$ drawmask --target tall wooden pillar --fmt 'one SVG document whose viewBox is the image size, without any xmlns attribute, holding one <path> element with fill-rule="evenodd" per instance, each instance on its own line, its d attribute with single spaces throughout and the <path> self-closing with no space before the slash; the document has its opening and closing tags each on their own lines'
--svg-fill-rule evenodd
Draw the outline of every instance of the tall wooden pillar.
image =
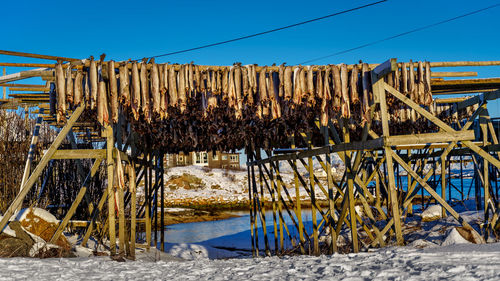
<svg viewBox="0 0 500 281">
<path fill-rule="evenodd" d="M 111 125 L 107 125 L 105 129 L 107 143 L 106 146 L 106 151 L 107 159 L 106 157 L 107 169 L 107 180 L 108 202 L 108 217 L 109 235 L 110 251 L 111 255 L 116 255 L 116 237 L 115 208 L 115 194 L 113 186 L 114 174 L 114 165 L 113 154 L 114 142 L 113 129 Z"/>
</svg>

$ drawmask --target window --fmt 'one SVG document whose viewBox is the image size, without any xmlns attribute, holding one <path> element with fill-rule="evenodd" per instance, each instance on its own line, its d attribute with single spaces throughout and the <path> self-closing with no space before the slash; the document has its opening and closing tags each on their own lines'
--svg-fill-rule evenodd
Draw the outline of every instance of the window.
<svg viewBox="0 0 500 281">
<path fill-rule="evenodd" d="M 233 168 L 238 168 L 238 165 L 236 164 L 230 164 L 230 167 Z"/>
<path fill-rule="evenodd" d="M 233 162 L 240 162 L 238 160 L 238 156 L 236 155 L 230 155 L 230 161 Z"/>
<path fill-rule="evenodd" d="M 227 160 L 227 155 L 222 155 L 222 160 Z"/>
<path fill-rule="evenodd" d="M 215 153 L 212 154 L 212 160 L 218 160 L 218 156 L 216 151 Z"/>
</svg>

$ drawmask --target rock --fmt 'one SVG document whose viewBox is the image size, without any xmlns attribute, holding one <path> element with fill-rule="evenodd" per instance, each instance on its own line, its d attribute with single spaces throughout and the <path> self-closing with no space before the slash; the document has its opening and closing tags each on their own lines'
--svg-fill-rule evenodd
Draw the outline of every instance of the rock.
<svg viewBox="0 0 500 281">
<path fill-rule="evenodd" d="M 20 223 L 25 229 L 34 235 L 40 237 L 46 242 L 50 241 L 58 226 L 58 222 L 57 218 L 48 212 L 42 209 L 38 208 L 29 208 L 27 209 L 23 209 L 18 216 Z M 55 243 L 58 246 L 63 250 L 70 251 L 71 246 L 63 234 L 58 239 Z"/>
<path fill-rule="evenodd" d="M 29 257 L 29 252 L 31 248 L 31 245 L 30 245 L 21 239 L 12 237 L 6 237 L 8 238 L 1 239 L 0 242 L 0 257 Z"/>
<path fill-rule="evenodd" d="M 421 217 L 423 222 L 428 222 L 440 219 L 442 214 L 442 209 L 441 205 L 432 205 L 422 212 Z"/>
<path fill-rule="evenodd" d="M 0 257 L 29 257 L 30 251 L 35 242 L 28 233 L 25 232 L 21 225 L 18 221 L 14 221 L 9 223 L 9 227 L 15 232 L 15 237 L 9 235 L 3 232 L 0 236 Z"/>
</svg>

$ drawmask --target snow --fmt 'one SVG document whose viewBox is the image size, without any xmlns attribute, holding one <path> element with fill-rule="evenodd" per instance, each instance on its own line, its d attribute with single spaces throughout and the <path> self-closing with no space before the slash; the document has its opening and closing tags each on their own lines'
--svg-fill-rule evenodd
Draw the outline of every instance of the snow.
<svg viewBox="0 0 500 281">
<path fill-rule="evenodd" d="M 168 196 L 168 201 L 174 203 L 197 202 L 208 203 L 246 203 L 248 200 L 248 184 L 247 180 L 248 176 L 247 170 L 229 170 L 204 167 L 193 165 L 189 166 L 172 167 L 168 169 L 165 176 L 165 182 L 168 182 L 172 177 L 187 174 L 195 176 L 202 180 L 202 185 L 197 188 L 190 189 L 178 188 L 170 188 L 168 184 L 165 185 L 165 189 Z M 290 194 L 293 199 L 296 196 L 294 183 L 293 170 L 286 165 L 282 165 L 280 172 L 283 182 L 289 189 Z M 323 170 L 316 160 L 314 166 L 316 175 Z M 299 190 L 301 198 L 308 196 L 307 191 L 301 186 Z M 307 181 L 309 177 L 307 171 L 302 167 L 298 167 L 299 171 L 305 175 L 304 178 Z M 326 195 L 318 190 L 315 196 L 319 199 L 327 199 Z M 325 177 L 319 177 L 319 179 L 326 187 L 326 174 Z M 143 187 L 141 184 L 138 188 L 139 194 L 144 194 Z M 265 191 L 266 200 L 270 200 L 270 195 Z M 333 173 L 336 174 L 338 169 L 332 168 Z M 258 169 L 254 172 L 258 175 Z"/>
<path fill-rule="evenodd" d="M 460 234 L 454 226 L 449 233 L 446 238 L 441 245 L 444 246 L 452 245 L 457 244 L 465 244 L 472 243 L 463 238 Z"/>
<path fill-rule="evenodd" d="M 0 279 L 17 280 L 35 279 L 44 280 L 140 280 L 306 280 L 367 280 L 371 279 L 386 280 L 431 280 L 444 279 L 467 280 L 489 280 L 498 279 L 500 275 L 500 243 L 484 245 L 464 244 L 437 248 L 423 249 L 414 249 L 406 247 L 398 247 L 386 248 L 367 253 L 325 256 L 303 256 L 232 259 L 221 260 L 197 259 L 190 261 L 165 261 L 149 262 L 142 260 L 131 262 L 118 263 L 106 257 L 63 259 L 32 259 L 22 258 L 0 259 Z"/>
<path fill-rule="evenodd" d="M 21 211 L 15 214 L 15 220 L 20 221 L 24 221 L 24 220 L 28 221 L 27 216 L 29 213 L 33 212 L 33 216 L 34 215 L 41 218 L 47 222 L 49 223 L 53 223 L 58 224 L 59 220 L 53 215 L 49 212 L 43 209 L 39 208 L 24 208 L 26 209 L 21 209 Z"/>
</svg>

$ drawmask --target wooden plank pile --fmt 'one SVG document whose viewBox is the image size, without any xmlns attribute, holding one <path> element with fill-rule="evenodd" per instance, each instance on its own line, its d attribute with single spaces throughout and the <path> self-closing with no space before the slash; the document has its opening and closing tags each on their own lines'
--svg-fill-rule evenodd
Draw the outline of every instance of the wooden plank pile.
<svg viewBox="0 0 500 281">
<path fill-rule="evenodd" d="M 364 123 L 373 121 L 372 127 L 375 132 L 380 131 L 380 115 L 377 110 L 374 116 L 369 116 L 369 109 L 373 102 L 370 65 L 363 63 L 352 65 L 294 66 L 264 66 L 235 64 L 231 66 L 201 66 L 192 64 L 156 64 L 154 60 L 138 62 L 120 62 L 95 60 L 91 57 L 82 67 L 72 67 L 59 61 L 55 66 L 57 105 L 57 121 L 62 122 L 68 110 L 84 102 L 87 110 L 85 117 L 102 125 L 118 122 L 119 114 L 123 113 L 138 133 L 143 136 L 144 145 L 159 147 L 169 152 L 200 150 L 228 150 L 241 148 L 253 141 L 264 143 L 266 147 L 288 147 L 288 137 L 294 133 L 317 130 L 315 122 L 319 120 L 322 125 L 327 125 L 330 119 L 337 126 L 347 124 L 354 140 L 359 139 Z M 385 78 L 387 83 L 417 103 L 427 108 L 435 115 L 443 115 L 452 116 L 450 108 L 433 103 L 431 88 L 431 67 L 428 61 L 415 63 L 402 63 L 396 72 L 390 74 Z M 394 134 L 427 132 L 435 129 L 399 100 L 388 97 L 390 123 Z M 470 111 L 462 110 L 460 117 L 468 116 Z"/>
</svg>

